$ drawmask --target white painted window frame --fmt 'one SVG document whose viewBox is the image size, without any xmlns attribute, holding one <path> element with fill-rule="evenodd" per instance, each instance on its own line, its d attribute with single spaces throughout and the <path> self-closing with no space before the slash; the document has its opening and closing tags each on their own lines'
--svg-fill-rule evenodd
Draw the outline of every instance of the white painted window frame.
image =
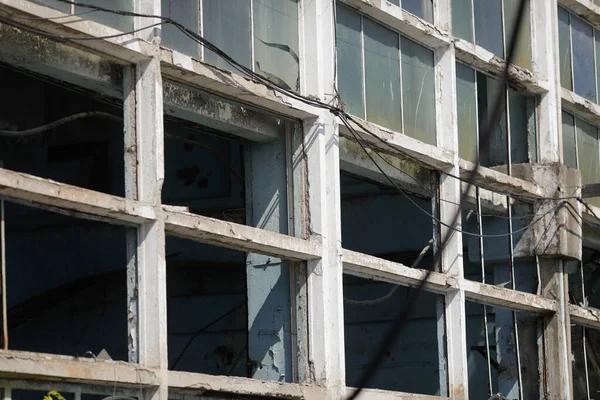
<svg viewBox="0 0 600 400">
<path fill-rule="evenodd" d="M 224 78 L 221 70 L 161 48 L 151 32 L 143 31 L 134 36 L 84 42 L 80 45 L 125 63 L 145 66 L 144 74 L 137 77 L 136 98 L 126 100 L 126 106 L 135 110 L 135 135 L 129 138 L 136 144 L 140 165 L 132 174 L 137 178 L 138 191 L 122 199 L 0 168 L 0 195 L 139 226 L 146 233 L 137 250 L 140 283 L 147 294 L 139 299 L 139 364 L 104 362 L 13 351 L 0 351 L 0 375 L 9 373 L 33 385 L 39 379 L 77 384 L 142 388 L 147 398 L 166 399 L 173 393 L 201 394 L 206 389 L 248 395 L 296 398 L 340 398 L 346 391 L 344 379 L 342 277 L 343 270 L 406 286 L 416 286 L 426 272 L 341 248 L 339 181 L 339 153 L 335 144 L 340 136 L 349 136 L 332 115 L 233 74 Z M 302 261 L 308 264 L 309 316 L 309 355 L 313 376 L 301 384 L 287 384 L 168 371 L 166 360 L 166 300 L 164 238 L 166 233 L 198 241 Z M 307 154 L 311 235 L 303 239 L 177 211 L 161 205 L 159 192 L 163 178 L 162 76 L 288 117 L 302 120 L 307 140 L 315 139 Z M 460 197 L 461 184 L 443 173 L 462 174 L 472 166 L 458 157 L 458 132 L 455 110 L 455 63 L 457 59 L 498 77 L 503 67 L 484 51 L 451 37 L 451 0 L 437 0 L 434 6 L 435 26 L 384 2 L 361 0 L 342 0 L 435 50 L 436 100 L 436 131 L 449 133 L 437 136 L 437 148 L 368 123 L 365 125 L 401 155 L 406 152 L 431 169 L 441 172 L 440 199 L 456 201 Z M 546 316 L 567 314 L 575 323 L 600 330 L 600 311 L 568 304 L 564 298 L 553 299 L 466 280 L 463 275 L 461 236 L 455 234 L 443 255 L 441 272 L 433 272 L 426 289 L 446 296 L 446 311 L 449 387 L 452 398 L 468 398 L 464 302 L 468 300 Z M 532 0 L 532 24 L 533 38 L 533 72 L 511 67 L 511 79 L 526 91 L 541 96 L 538 111 L 541 162 L 559 161 L 561 100 L 580 115 L 593 114 L 586 120 L 600 121 L 600 107 L 591 107 L 557 86 L 557 46 L 556 7 L 547 7 L 547 0 Z M 302 91 L 328 101 L 333 94 L 333 0 L 302 0 L 300 32 Z M 546 188 L 484 168 L 476 178 L 476 185 L 530 199 L 546 197 Z M 67 33 L 84 37 L 114 34 L 116 30 L 73 16 L 60 21 L 37 24 L 36 28 L 59 34 Z M 60 12 L 27 1 L 0 0 L 0 7 L 11 12 L 44 17 L 65 16 Z M 135 10 L 160 14 L 160 0 L 135 0 Z M 440 217 L 448 223 L 456 211 L 456 204 L 441 202 Z M 593 10 L 599 19 L 598 7 L 592 8 L 587 0 L 561 0 L 561 4 L 574 2 Z M 386 392 L 368 392 L 369 398 L 395 398 L 399 395 Z M 325 321 L 333 321 L 320 329 L 314 326 Z M 136 18 L 137 28 L 149 22 Z M 363 134 L 373 145 L 377 141 Z M 432 396 L 413 396 L 424 399 Z"/>
</svg>

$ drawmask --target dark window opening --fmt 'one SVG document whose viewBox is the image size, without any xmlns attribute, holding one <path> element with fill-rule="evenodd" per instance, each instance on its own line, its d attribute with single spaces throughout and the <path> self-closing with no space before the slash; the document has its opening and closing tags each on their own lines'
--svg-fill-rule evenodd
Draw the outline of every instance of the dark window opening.
<svg viewBox="0 0 600 400">
<path fill-rule="evenodd" d="M 167 288 L 169 369 L 173 370 L 229 376 L 237 376 L 286 382 L 295 381 L 292 372 L 292 352 L 291 347 L 292 313 L 290 299 L 290 269 L 287 262 L 277 258 L 218 247 L 167 236 Z"/>
<path fill-rule="evenodd" d="M 25 173 L 84 188 L 120 196 L 124 196 L 124 164 L 122 106 L 119 100 L 104 98 L 68 84 L 14 69 L 0 64 L 0 79 L 3 83 L 3 95 L 0 101 L 0 130 L 11 131 L 21 131 L 39 127 L 84 112 L 97 112 L 110 114 L 115 118 L 104 115 L 77 119 L 32 135 L 20 136 L 0 134 L 0 160 L 6 169 Z"/>
<path fill-rule="evenodd" d="M 8 342 L 9 349 L 83 357 L 98 356 L 103 350 L 111 359 L 128 361 L 128 352 L 126 268 L 127 264 L 126 237 L 128 228 L 87 219 L 79 219 L 17 204 L 5 202 Z"/>
</svg>

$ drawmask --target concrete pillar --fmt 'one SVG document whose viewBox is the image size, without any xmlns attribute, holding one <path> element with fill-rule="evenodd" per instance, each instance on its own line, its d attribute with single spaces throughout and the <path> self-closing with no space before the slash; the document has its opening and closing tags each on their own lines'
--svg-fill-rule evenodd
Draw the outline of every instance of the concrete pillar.
<svg viewBox="0 0 600 400">
<path fill-rule="evenodd" d="M 458 140 L 458 125 L 456 115 L 456 62 L 454 46 L 452 42 L 449 46 L 435 49 L 436 105 L 436 118 L 437 146 L 454 153 L 454 165 L 447 172 L 453 175 L 459 175 Z M 448 379 L 447 385 L 450 390 L 445 394 L 454 399 L 469 399 L 466 330 L 465 294 L 461 288 L 447 293 L 445 301 L 446 338 Z M 441 243 L 450 235 L 450 239 L 442 255 L 441 271 L 460 280 L 464 275 L 462 254 L 463 250 L 462 235 L 441 225 Z M 439 193 L 440 200 L 439 207 L 440 219 L 448 225 L 452 224 L 455 216 L 461 210 L 457 205 L 461 196 L 461 183 L 457 179 L 441 174 Z M 434 3 L 434 18 L 436 23 L 444 29 L 451 30 L 452 22 L 452 0 L 441 0 Z M 459 216 L 455 228 L 461 229 L 461 220 Z"/>
<path fill-rule="evenodd" d="M 340 183 L 339 164 L 339 141 L 338 120 L 326 110 L 316 110 L 317 118 L 304 120 L 304 153 L 307 169 L 306 179 L 308 191 L 307 208 L 307 230 L 312 240 L 320 240 L 323 244 L 322 259 L 309 262 L 307 266 L 309 353 L 310 382 L 328 388 L 327 399 L 341 399 L 344 394 L 345 376 L 343 294 L 341 247 Z M 313 0 L 301 2 L 301 34 L 302 92 L 328 102 L 332 100 L 334 95 L 335 47 L 334 23 L 335 0 Z"/>
<path fill-rule="evenodd" d="M 291 327 L 292 321 L 290 278 L 290 267 L 288 262 L 274 257 L 253 253 L 247 253 L 248 339 L 248 350 L 249 360 L 252 364 L 251 376 L 256 379 L 286 382 L 293 382 Z M 267 230 L 288 234 L 288 212 L 286 159 L 292 155 L 287 153 L 283 130 L 280 139 L 267 143 L 251 143 L 245 153 L 247 225 Z"/>
<path fill-rule="evenodd" d="M 155 400 L 168 400 L 167 298 L 166 287 L 165 235 L 163 219 L 141 225 L 138 230 L 137 270 L 138 274 L 139 342 L 138 358 L 141 365 L 156 368 L 160 371 L 161 386 L 144 391 L 144 398 Z M 151 57 L 136 64 L 135 69 L 135 130 L 137 159 L 136 184 L 138 200 L 153 206 L 160 216 L 161 193 L 164 177 L 163 91 L 161 74 L 159 41 L 160 27 L 137 32 L 137 36 L 154 41 L 154 52 Z M 161 15 L 160 0 L 136 0 L 133 7 L 136 12 Z M 149 19 L 135 18 L 134 23 L 136 29 L 150 24 Z"/>
</svg>

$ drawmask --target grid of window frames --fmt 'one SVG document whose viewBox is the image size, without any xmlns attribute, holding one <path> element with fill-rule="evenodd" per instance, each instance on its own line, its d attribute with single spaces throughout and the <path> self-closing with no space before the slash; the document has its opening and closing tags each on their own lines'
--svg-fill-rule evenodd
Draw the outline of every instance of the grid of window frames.
<svg viewBox="0 0 600 400">
<path fill-rule="evenodd" d="M 474 162 L 478 153 L 481 158 L 482 165 L 488 167 L 521 163 L 536 162 L 537 158 L 536 122 L 535 114 L 536 100 L 534 96 L 526 96 L 510 88 L 503 88 L 500 82 L 461 63 L 457 63 L 456 67 L 457 87 L 457 113 L 459 136 L 459 154 L 461 158 Z M 498 90 L 507 90 L 506 102 L 499 126 L 495 126 L 487 148 L 483 148 L 479 143 L 480 128 L 490 112 L 489 108 L 493 100 L 497 96 Z"/>
<path fill-rule="evenodd" d="M 344 106 L 348 112 L 359 117 L 427 143 L 436 145 L 435 119 L 434 54 L 431 50 L 399 34 L 395 31 L 349 8 L 337 3 L 337 88 Z"/>
<path fill-rule="evenodd" d="M 260 74 L 281 87 L 298 91 L 300 86 L 299 73 L 299 45 L 298 0 L 236 0 L 235 7 L 231 7 L 231 2 L 210 0 L 161 0 L 162 15 L 181 22 L 185 26 L 198 32 L 206 39 L 225 52 L 238 62 Z M 167 25 L 163 26 L 162 44 L 166 47 L 227 70 L 233 68 L 217 55 L 209 50 L 204 49 L 173 26 Z"/>
<path fill-rule="evenodd" d="M 597 59 L 600 52 L 600 31 L 566 9 L 559 7 L 558 12 L 559 40 L 559 55 L 560 77 L 562 87 L 572 91 L 590 101 L 599 103 L 600 99 L 598 86 L 600 82 L 600 64 Z"/>
<path fill-rule="evenodd" d="M 487 49 L 499 58 L 505 59 L 506 47 L 510 41 L 510 36 L 513 31 L 518 10 L 518 2 L 511 0 L 452 0 L 452 23 L 453 35 Z M 525 17 L 519 33 L 519 41 L 514 60 L 514 64 L 526 68 L 531 69 L 531 27 L 529 18 Z M 526 0 L 526 6 L 525 15 L 529 16 L 529 1 Z"/>
</svg>

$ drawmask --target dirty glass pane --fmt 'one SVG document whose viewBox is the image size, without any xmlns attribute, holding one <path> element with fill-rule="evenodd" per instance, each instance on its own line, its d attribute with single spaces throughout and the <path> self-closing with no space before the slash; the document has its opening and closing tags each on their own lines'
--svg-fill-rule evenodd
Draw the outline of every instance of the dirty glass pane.
<svg viewBox="0 0 600 400">
<path fill-rule="evenodd" d="M 397 131 L 402 131 L 401 104 L 399 66 L 399 39 L 396 33 L 364 17 L 363 21 L 364 37 L 366 93 L 367 119 L 373 122 Z"/>
<path fill-rule="evenodd" d="M 596 88 L 595 77 L 594 54 L 593 29 L 592 27 L 575 16 L 571 15 L 571 25 L 573 52 L 573 62 L 574 92 L 591 101 L 596 101 Z"/>
<path fill-rule="evenodd" d="M 453 35 L 473 43 L 473 25 L 472 4 L 472 0 L 452 0 L 452 23 Z"/>
<path fill-rule="evenodd" d="M 515 51 L 513 63 L 524 68 L 531 69 L 531 39 L 530 16 L 529 0 L 525 0 L 525 8 L 521 26 L 519 32 L 518 45 Z M 507 46 L 513 38 L 511 36 L 513 31 L 518 13 L 519 4 L 520 2 L 516 0 L 504 0 L 504 12 L 505 34 Z"/>
<path fill-rule="evenodd" d="M 433 0 L 402 0 L 402 8 L 411 13 L 429 22 L 433 23 Z"/>
<path fill-rule="evenodd" d="M 475 34 L 476 44 L 485 48 L 500 58 L 504 58 L 502 19 L 502 4 L 501 0 L 473 0 L 474 10 Z"/>
<path fill-rule="evenodd" d="M 250 4 L 250 0 L 236 0 L 236 6 L 232 8 L 229 2 L 210 0 L 203 0 L 203 36 L 210 42 L 225 52 L 235 60 L 246 67 L 251 67 L 251 42 Z M 205 49 L 204 56 L 204 61 L 227 70 L 231 70 L 233 68 L 220 57 L 209 50 Z"/>
<path fill-rule="evenodd" d="M 364 118 L 363 87 L 362 59 L 361 50 L 361 19 L 360 15 L 343 6 L 337 5 L 337 24 L 336 28 L 337 46 L 338 90 L 348 113 Z"/>
<path fill-rule="evenodd" d="M 199 24 L 199 0 L 162 0 L 161 5 L 162 16 L 168 17 L 179 22 L 187 28 L 197 33 Z M 197 59 L 199 58 L 199 45 L 171 24 L 164 24 L 162 27 L 162 33 L 161 44 L 165 47 L 182 53 Z"/>
<path fill-rule="evenodd" d="M 529 116 L 527 102 L 528 98 L 509 88 L 508 92 L 509 110 L 510 129 L 511 163 L 513 164 L 530 162 L 528 148 L 529 150 Z"/>
<path fill-rule="evenodd" d="M 503 111 L 498 124 L 493 126 L 487 147 L 484 147 L 485 143 L 480 143 L 479 149 L 482 166 L 489 167 L 507 164 L 507 144 L 506 107 L 503 105 Z M 505 87 L 498 81 L 488 77 L 481 73 L 477 73 L 477 95 L 480 133 L 483 134 L 482 129 L 484 129 L 486 121 L 491 116 L 494 103 L 498 97 L 499 91 L 505 90 Z"/>
<path fill-rule="evenodd" d="M 133 30 L 133 17 L 129 16 L 124 16 L 106 12 L 96 11 L 90 13 L 84 14 L 84 18 L 109 26 L 122 31 L 129 31 Z M 109 9 L 132 12 L 133 10 L 133 0 L 78 0 L 77 2 L 84 4 L 90 4 Z M 90 9 L 82 6 L 75 6 L 75 13 L 79 13 L 91 10 Z"/>
<path fill-rule="evenodd" d="M 572 115 L 562 112 L 562 131 L 563 153 L 563 164 L 567 166 L 572 168 L 577 169 L 577 158 L 575 137 L 575 133 L 574 118 Z"/>
<path fill-rule="evenodd" d="M 598 99 L 597 102 L 600 103 L 600 62 L 597 60 L 600 59 L 600 31 L 596 29 L 594 29 L 595 44 L 596 64 L 596 75 L 597 95 Z"/>
<path fill-rule="evenodd" d="M 539 360 L 538 347 L 538 326 L 541 322 L 537 316 L 520 312 L 514 312 L 506 308 L 487 306 L 471 302 L 466 302 L 467 355 L 469 382 L 469 397 L 473 399 L 489 399 L 488 378 L 487 379 L 488 368 L 487 357 L 489 353 L 493 394 L 499 393 L 498 398 L 519 399 L 517 352 L 519 353 L 524 399 L 530 399 L 539 398 L 540 377 L 538 370 Z M 518 324 L 518 342 L 515 333 L 513 316 L 514 314 Z M 489 348 L 486 347 L 485 332 L 487 326 Z M 485 325 L 484 314 L 488 317 Z"/>
<path fill-rule="evenodd" d="M 433 64 L 434 58 L 432 51 L 402 36 L 401 40 L 402 62 L 402 93 L 404 101 L 404 134 L 433 145 L 436 145 L 435 116 L 435 81 Z"/>
<path fill-rule="evenodd" d="M 598 138 L 598 132 L 596 127 L 578 118 L 576 122 L 577 142 L 577 148 L 579 168 L 582 175 L 582 184 L 599 183 L 600 181 L 600 160 Z"/>
<path fill-rule="evenodd" d="M 456 63 L 457 87 L 457 109 L 458 127 L 459 149 L 459 156 L 464 159 L 472 162 L 476 162 L 477 152 L 477 112 L 476 95 L 475 74 L 474 70 L 462 64 Z"/>
<path fill-rule="evenodd" d="M 298 5 L 297 0 L 253 0 L 254 28 L 254 70 L 279 86 L 296 91 L 299 90 L 299 70 Z"/>
<path fill-rule="evenodd" d="M 33 0 L 34 3 L 38 3 L 56 9 L 65 13 L 70 13 L 70 7 L 68 4 L 60 2 L 56 0 Z"/>
<path fill-rule="evenodd" d="M 560 72 L 561 86 L 572 91 L 572 83 L 571 76 L 572 78 L 571 55 L 570 30 L 569 23 L 569 13 L 565 10 L 559 7 L 558 12 L 559 40 L 559 54 Z"/>
</svg>

